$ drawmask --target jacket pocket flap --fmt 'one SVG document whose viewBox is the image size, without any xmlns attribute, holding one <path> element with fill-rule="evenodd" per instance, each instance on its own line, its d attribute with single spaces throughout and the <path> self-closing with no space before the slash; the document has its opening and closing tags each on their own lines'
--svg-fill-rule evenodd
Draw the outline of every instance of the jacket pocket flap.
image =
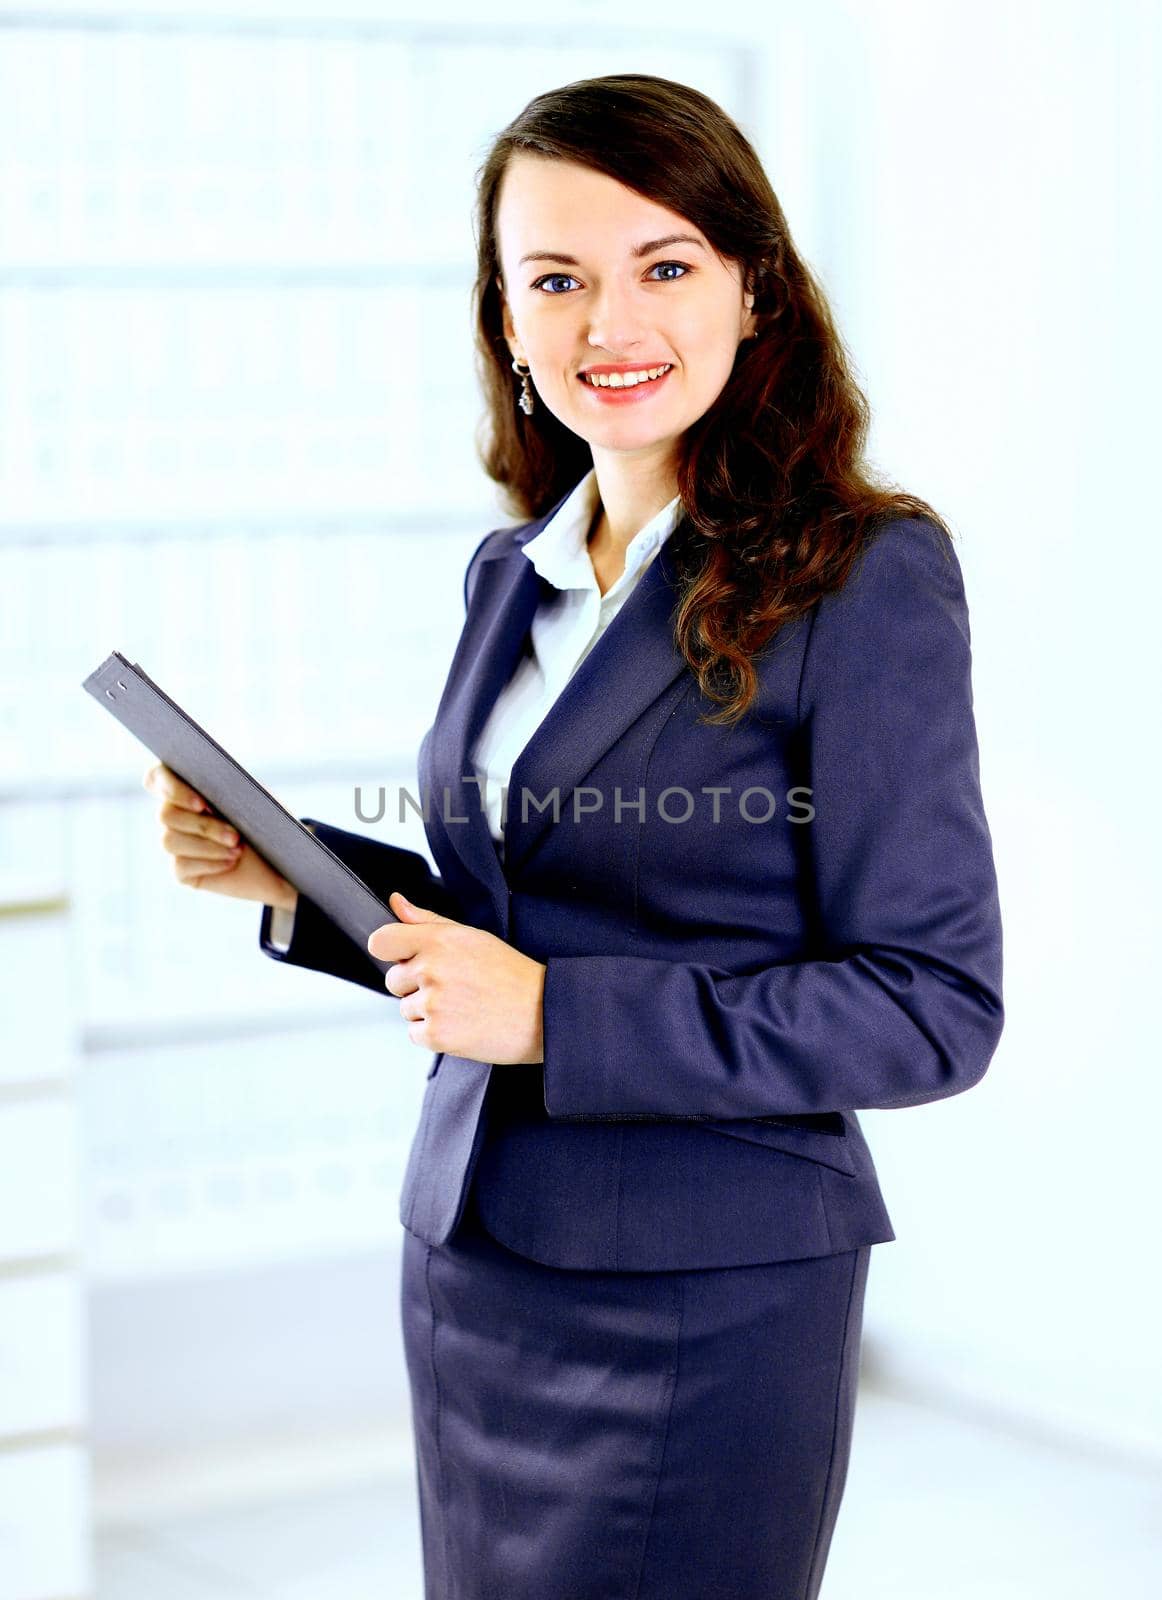
<svg viewBox="0 0 1162 1600">
<path fill-rule="evenodd" d="M 709 1120 L 701 1125 L 714 1132 L 818 1162 L 850 1175 L 857 1169 L 851 1143 L 846 1133 L 823 1131 L 823 1127 L 788 1121 L 748 1119 Z M 842 1118 L 836 1113 L 837 1125 L 843 1126 Z"/>
</svg>

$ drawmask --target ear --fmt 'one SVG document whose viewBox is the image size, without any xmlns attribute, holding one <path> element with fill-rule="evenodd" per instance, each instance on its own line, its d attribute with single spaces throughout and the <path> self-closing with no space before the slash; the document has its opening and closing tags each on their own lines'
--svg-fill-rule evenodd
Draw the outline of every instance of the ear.
<svg viewBox="0 0 1162 1600">
<path fill-rule="evenodd" d="M 743 307 L 742 324 L 740 332 L 740 340 L 756 337 L 758 327 L 757 318 L 753 311 L 755 296 L 755 283 L 753 271 L 749 271 L 745 274 L 743 288 Z"/>
<path fill-rule="evenodd" d="M 502 325 L 504 337 L 511 347 L 511 354 L 523 360 L 523 353 L 515 346 L 519 346 L 511 311 L 507 300 L 503 298 L 502 290 Z"/>
</svg>

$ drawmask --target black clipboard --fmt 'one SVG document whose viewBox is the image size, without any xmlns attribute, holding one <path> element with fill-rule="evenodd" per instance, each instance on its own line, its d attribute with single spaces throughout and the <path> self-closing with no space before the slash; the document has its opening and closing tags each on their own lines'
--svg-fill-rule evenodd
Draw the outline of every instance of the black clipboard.
<svg viewBox="0 0 1162 1600">
<path fill-rule="evenodd" d="M 385 975 L 391 963 L 369 955 L 366 942 L 376 927 L 399 920 L 349 867 L 283 806 L 137 665 L 115 651 L 81 683 L 83 688 L 170 769 L 199 793 L 267 862 L 319 908 L 357 944 L 370 961 Z"/>
</svg>

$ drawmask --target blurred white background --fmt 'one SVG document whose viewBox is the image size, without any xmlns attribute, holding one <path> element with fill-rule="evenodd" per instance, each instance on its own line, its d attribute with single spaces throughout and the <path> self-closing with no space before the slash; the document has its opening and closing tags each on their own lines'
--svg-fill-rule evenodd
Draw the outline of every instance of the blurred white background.
<svg viewBox="0 0 1162 1600">
<path fill-rule="evenodd" d="M 918 1109 L 862 1113 L 898 1237 L 872 1254 L 856 1442 L 824 1591 L 829 1600 L 1056 1600 L 1156 1594 L 1162 1550 L 1162 1386 L 1159 1382 L 1157 925 L 1158 517 L 1150 497 L 1159 359 L 1159 6 L 1151 0 L 672 5 L 264 4 L 136 1 L 0 11 L 0 1600 L 421 1599 L 418 1516 L 397 1309 L 398 1189 L 430 1056 L 410 1044 L 393 1000 L 261 957 L 257 908 L 179 889 L 160 850 L 144 749 L 81 693 L 80 680 L 115 648 L 140 663 L 295 811 L 354 828 L 353 786 L 409 785 L 461 624 L 464 561 L 502 514 L 473 454 L 479 410 L 470 352 L 471 186 L 488 141 L 536 92 L 584 76 L 639 69 L 696 84 L 736 116 L 762 155 L 800 248 L 823 278 L 874 412 L 874 461 L 951 521 L 969 590 L 981 769 L 1005 912 L 1007 1030 L 985 1080 L 972 1094 Z M 363 829 L 425 849 L 418 823 Z"/>
</svg>

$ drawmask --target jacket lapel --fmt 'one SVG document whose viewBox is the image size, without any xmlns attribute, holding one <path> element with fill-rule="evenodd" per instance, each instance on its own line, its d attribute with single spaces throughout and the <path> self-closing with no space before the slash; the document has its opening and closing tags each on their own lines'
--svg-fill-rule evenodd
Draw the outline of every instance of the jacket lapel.
<svg viewBox="0 0 1162 1600">
<path fill-rule="evenodd" d="M 679 597 L 667 540 L 647 567 L 618 613 L 564 688 L 516 760 L 509 783 L 503 869 L 482 806 L 469 752 L 528 645 L 531 626 L 545 583 L 521 548 L 546 525 L 556 506 L 479 560 L 469 611 L 436 718 L 419 756 L 421 783 L 430 796 L 436 827 L 447 837 L 466 868 L 503 907 L 511 877 L 554 821 L 553 790 L 557 790 L 560 815 L 566 815 L 573 791 L 601 757 L 687 666 L 672 638 L 672 612 Z M 529 816 L 522 820 L 522 793 L 529 794 Z"/>
<path fill-rule="evenodd" d="M 505 864 L 507 873 L 518 869 L 553 823 L 555 811 L 565 816 L 572 804 L 572 794 L 606 752 L 661 695 L 687 665 L 672 639 L 672 613 L 678 598 L 667 540 L 641 575 L 623 606 L 568 682 L 519 755 L 511 774 L 505 832 Z M 528 819 L 521 817 L 526 793 L 528 797 Z"/>
</svg>

